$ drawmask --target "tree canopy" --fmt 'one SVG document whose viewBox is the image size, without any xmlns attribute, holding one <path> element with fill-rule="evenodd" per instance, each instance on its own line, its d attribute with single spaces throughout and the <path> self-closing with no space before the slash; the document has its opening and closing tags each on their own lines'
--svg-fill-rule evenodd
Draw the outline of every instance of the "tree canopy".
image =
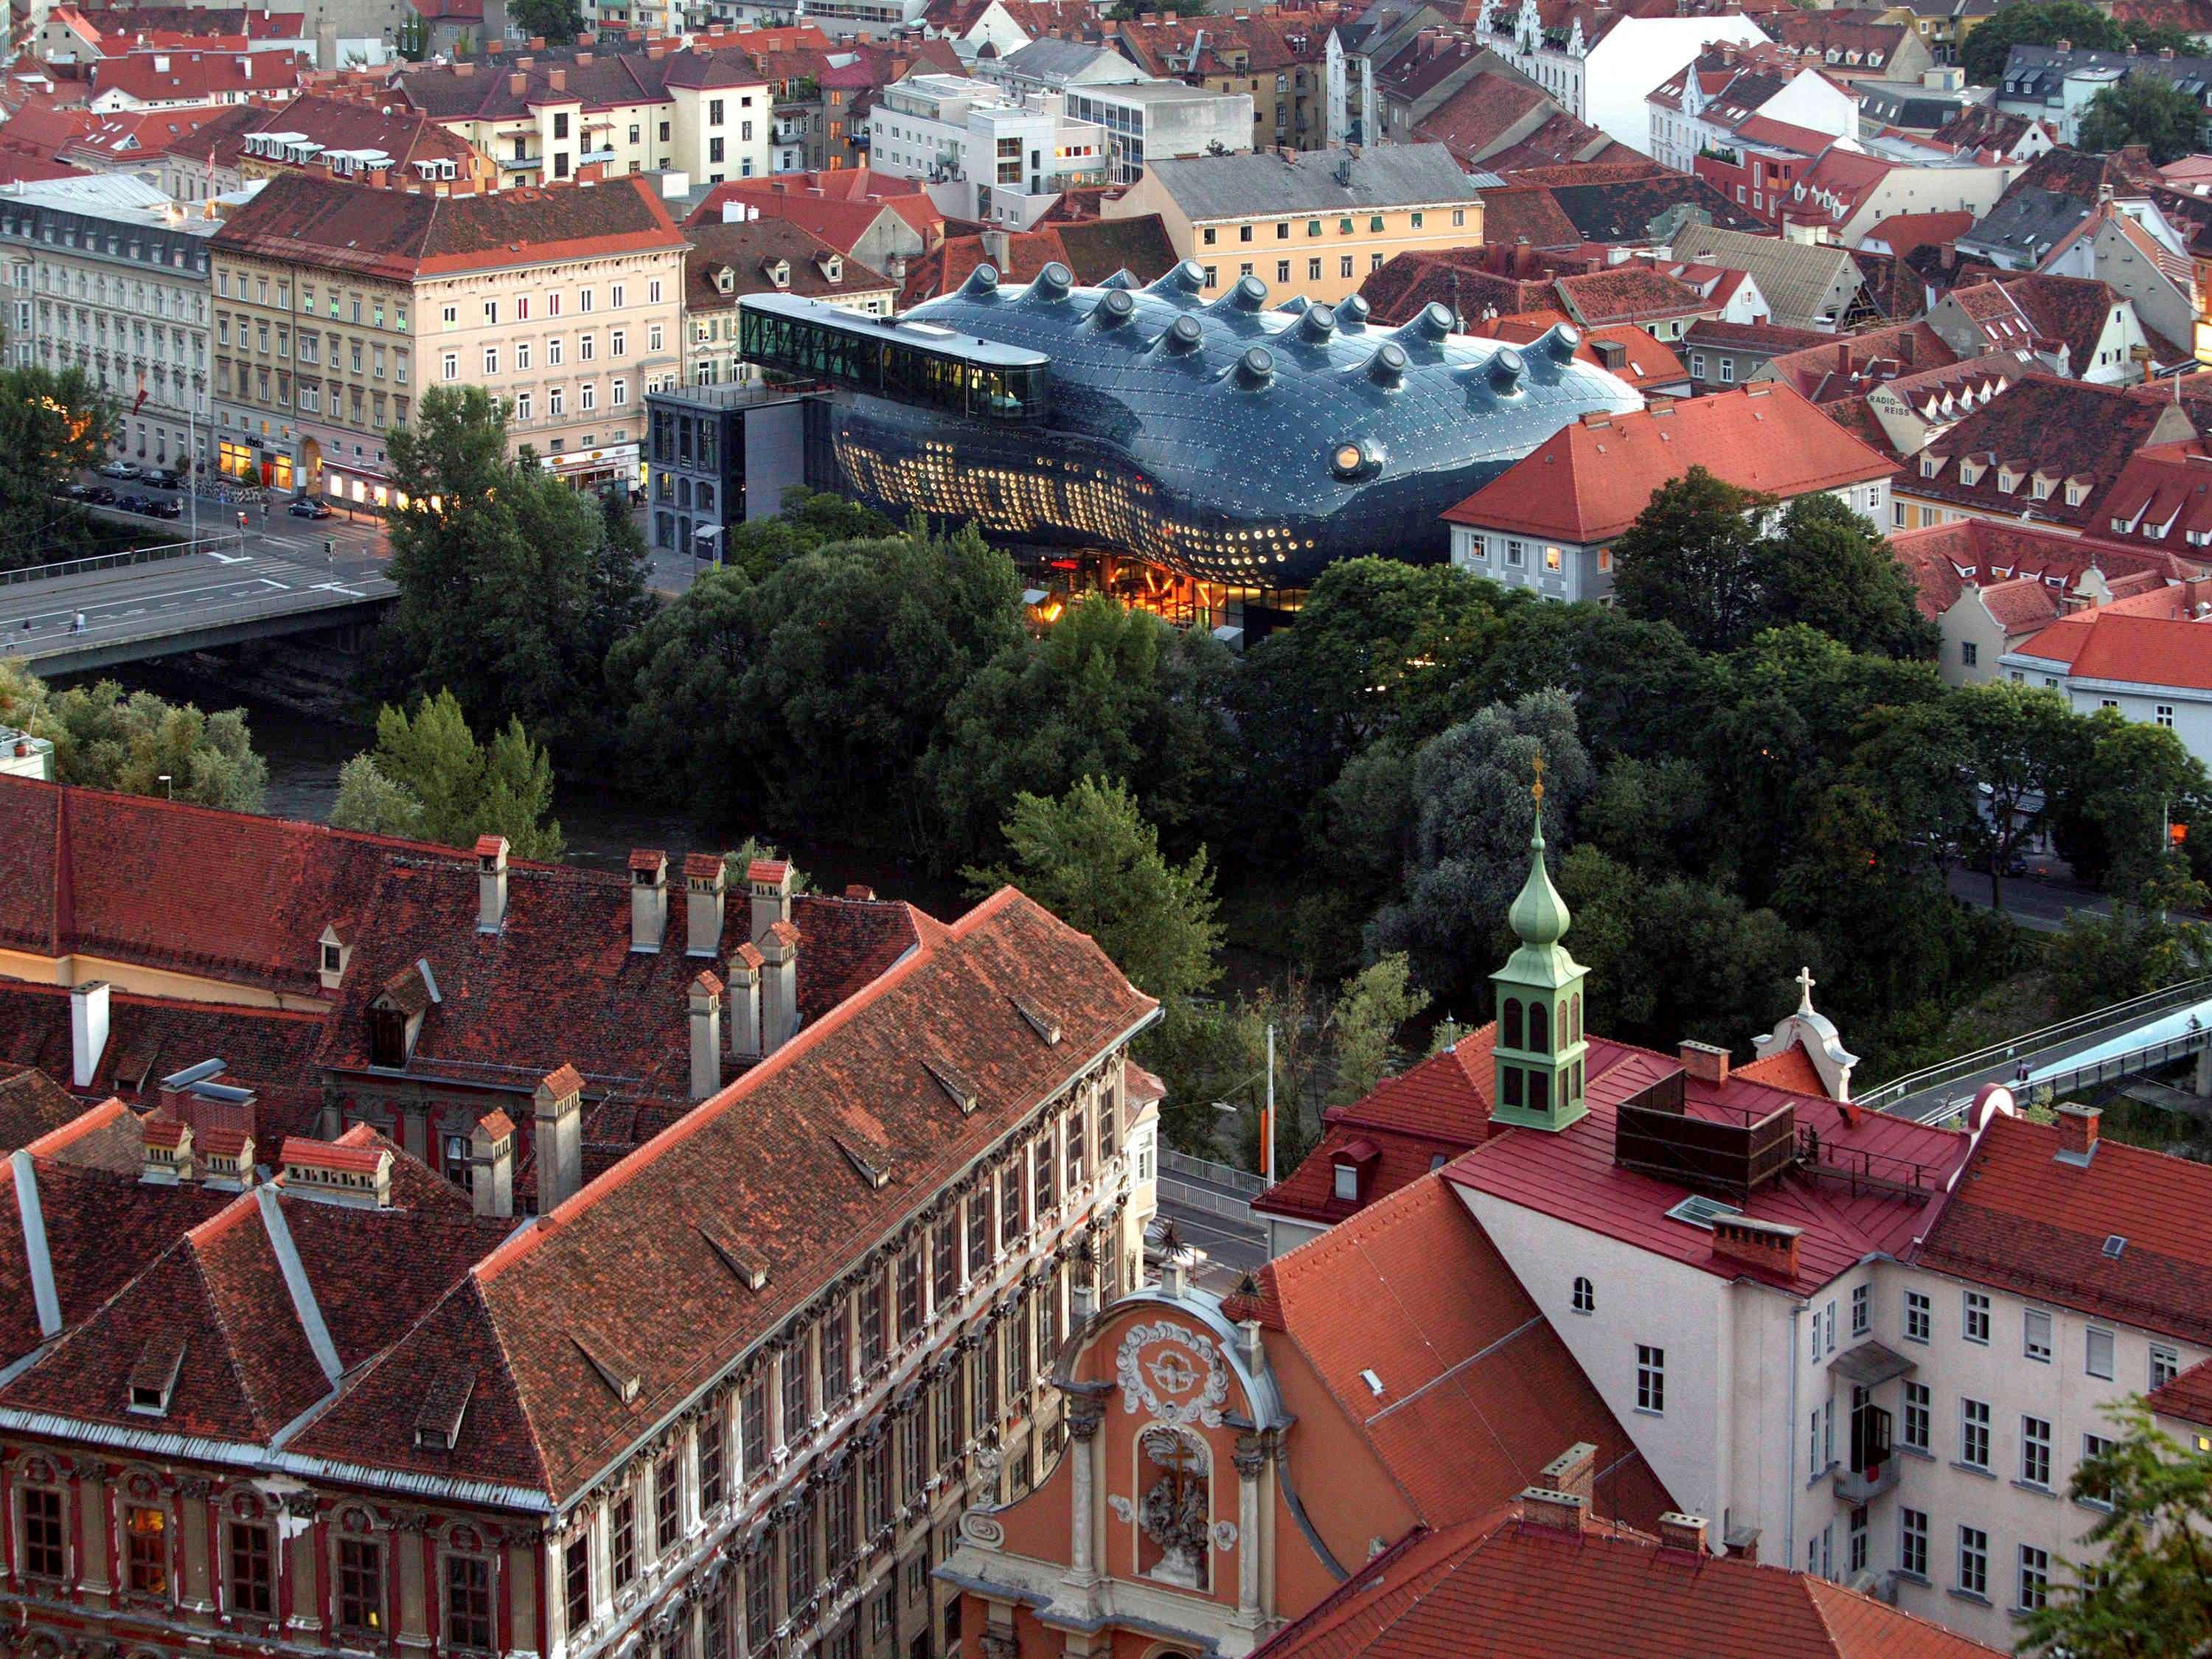
<svg viewBox="0 0 2212 1659">
<path fill-rule="evenodd" d="M 579 688 L 597 685 L 609 649 L 641 624 L 650 606 L 644 590 L 645 550 L 624 513 L 609 511 L 525 458 L 508 459 L 505 409 L 480 388 L 433 388 L 420 399 L 413 422 L 389 434 L 390 478 L 407 502 L 390 517 L 391 574 L 399 598 L 380 632 L 377 678 L 386 696 L 403 699 L 449 690 L 474 720 L 496 727 L 513 717 L 555 744 L 593 744 L 605 738 L 604 700 L 579 695 Z"/>
<path fill-rule="evenodd" d="M 514 716 L 489 744 L 478 743 L 453 695 L 444 690 L 417 700 L 412 713 L 386 705 L 379 714 L 375 750 L 354 757 L 342 770 L 339 793 L 330 817 L 335 827 L 429 841 L 459 848 L 470 848 L 484 833 L 505 836 L 515 857 L 556 860 L 564 850 L 560 825 L 549 817 L 554 785 L 550 761 Z"/>
<path fill-rule="evenodd" d="M 2014 45 L 2051 46 L 2063 40 L 2079 48 L 2112 52 L 2131 50 L 2148 54 L 2166 47 L 2184 55 L 2197 51 L 2193 39 L 2179 28 L 2144 21 L 2118 21 L 2085 0 L 2019 0 L 2019 3 L 2002 6 L 1968 33 L 1961 47 L 1960 60 L 1970 82 L 1978 85 L 1996 85 L 2000 80 L 2011 47 Z"/>
<path fill-rule="evenodd" d="M 230 811 L 259 812 L 267 776 L 266 764 L 252 748 L 247 715 L 240 708 L 208 715 L 192 703 L 174 703 L 147 691 L 125 692 L 115 681 L 104 680 L 55 692 L 19 665 L 0 662 L 0 722 L 54 742 L 57 781 L 123 793 L 167 797 Z"/>
<path fill-rule="evenodd" d="M 2096 94 L 2081 118 L 2078 141 L 2084 150 L 2105 152 L 2138 143 L 2148 148 L 2153 165 L 2161 166 L 2201 149 L 2205 129 L 2205 112 L 2195 95 L 2152 73 L 2136 73 Z"/>
<path fill-rule="evenodd" d="M 0 370 L 0 571 L 58 562 L 100 550 L 100 540 L 94 521 L 82 505 L 56 494 L 79 471 L 104 459 L 116 419 L 112 406 L 82 369 L 72 366 L 59 371 L 25 365 Z"/>
<path fill-rule="evenodd" d="M 577 0 L 509 0 L 507 13 L 510 23 L 525 39 L 541 38 L 550 45 L 572 41 L 584 27 L 585 21 Z"/>
</svg>

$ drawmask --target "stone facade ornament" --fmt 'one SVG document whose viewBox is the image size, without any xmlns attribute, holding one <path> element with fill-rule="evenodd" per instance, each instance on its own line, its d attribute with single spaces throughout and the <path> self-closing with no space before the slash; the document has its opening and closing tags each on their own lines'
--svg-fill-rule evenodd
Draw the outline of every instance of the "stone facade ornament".
<svg viewBox="0 0 2212 1659">
<path fill-rule="evenodd" d="M 1228 1375 L 1216 1343 L 1176 1322 L 1164 1320 L 1133 1324 L 1121 1340 L 1116 1357 L 1116 1375 L 1125 1414 L 1144 1413 L 1158 1422 L 1176 1426 L 1220 1427 L 1228 1391 Z M 1165 1349 L 1146 1362 L 1143 1351 L 1156 1345 Z"/>
<path fill-rule="evenodd" d="M 1225 1551 L 1234 1547 L 1239 1536 L 1237 1523 L 1225 1520 L 1212 1522 L 1209 1535 L 1212 1547 L 1218 1551 Z"/>
</svg>

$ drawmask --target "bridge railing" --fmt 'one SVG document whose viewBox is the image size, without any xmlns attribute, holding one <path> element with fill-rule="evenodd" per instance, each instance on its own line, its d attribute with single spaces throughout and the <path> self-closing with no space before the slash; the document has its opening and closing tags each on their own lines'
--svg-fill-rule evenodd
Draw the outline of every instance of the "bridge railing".
<svg viewBox="0 0 2212 1659">
<path fill-rule="evenodd" d="M 2035 1082 L 2029 1090 L 2031 1098 L 2039 1101 L 2061 1100 L 2074 1090 L 2148 1072 L 2201 1052 L 2212 1039 L 2212 1030 L 2200 1030 L 2106 1058 Z"/>
<path fill-rule="evenodd" d="M 1856 1097 L 1859 1104 L 1871 1109 L 1883 1109 L 1899 1100 L 1930 1091 L 2039 1052 L 2112 1028 L 2129 1024 L 2196 1001 L 2212 999 L 2212 976 L 2185 981 L 2063 1021 L 1901 1076 Z"/>
<path fill-rule="evenodd" d="M 0 572 L 0 587 L 179 558 L 208 549 L 238 541 L 235 532 L 225 537 L 212 537 L 122 550 L 118 552 Z"/>
<path fill-rule="evenodd" d="M 1162 1171 L 1213 1184 L 1251 1197 L 1267 1189 L 1268 1183 L 1264 1177 L 1248 1170 L 1164 1148 L 1158 1154 Z"/>
</svg>

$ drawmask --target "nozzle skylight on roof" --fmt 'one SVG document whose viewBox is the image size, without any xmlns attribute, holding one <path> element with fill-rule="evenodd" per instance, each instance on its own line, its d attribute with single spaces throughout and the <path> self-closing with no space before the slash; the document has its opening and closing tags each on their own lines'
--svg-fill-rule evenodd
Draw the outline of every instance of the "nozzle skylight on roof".
<svg viewBox="0 0 2212 1659">
<path fill-rule="evenodd" d="M 923 1055 L 921 1063 L 931 1076 L 964 1115 L 974 1113 L 979 1103 L 979 1096 L 975 1085 L 945 1061 L 933 1055 Z"/>
<path fill-rule="evenodd" d="M 1023 996 L 1014 995 L 1010 999 L 1024 1019 L 1048 1046 L 1055 1046 L 1060 1039 L 1061 1025 L 1058 1017 L 1048 1010 Z"/>
<path fill-rule="evenodd" d="M 641 1386 L 641 1375 L 635 1364 L 599 1331 L 573 1328 L 568 1334 L 575 1346 L 620 1402 L 626 1405 L 635 1401 Z"/>
<path fill-rule="evenodd" d="M 719 1217 L 711 1217 L 697 1224 L 697 1231 L 746 1290 L 757 1293 L 765 1287 L 770 1276 L 768 1263 L 750 1241 Z"/>
</svg>

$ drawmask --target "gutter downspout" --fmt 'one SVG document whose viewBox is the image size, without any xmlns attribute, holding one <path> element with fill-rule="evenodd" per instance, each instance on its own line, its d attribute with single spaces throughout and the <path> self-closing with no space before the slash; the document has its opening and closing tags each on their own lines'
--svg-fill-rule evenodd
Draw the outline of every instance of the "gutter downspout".
<svg viewBox="0 0 2212 1659">
<path fill-rule="evenodd" d="M 1795 1571 L 1795 1528 L 1797 1488 L 1795 1478 L 1796 1419 L 1798 1412 L 1800 1361 L 1800 1326 L 1808 1304 L 1801 1301 L 1791 1305 L 1790 1346 L 1787 1416 L 1784 1437 L 1785 1492 L 1788 1498 L 1784 1522 L 1784 1559 L 1780 1564 L 1785 1570 Z"/>
</svg>

